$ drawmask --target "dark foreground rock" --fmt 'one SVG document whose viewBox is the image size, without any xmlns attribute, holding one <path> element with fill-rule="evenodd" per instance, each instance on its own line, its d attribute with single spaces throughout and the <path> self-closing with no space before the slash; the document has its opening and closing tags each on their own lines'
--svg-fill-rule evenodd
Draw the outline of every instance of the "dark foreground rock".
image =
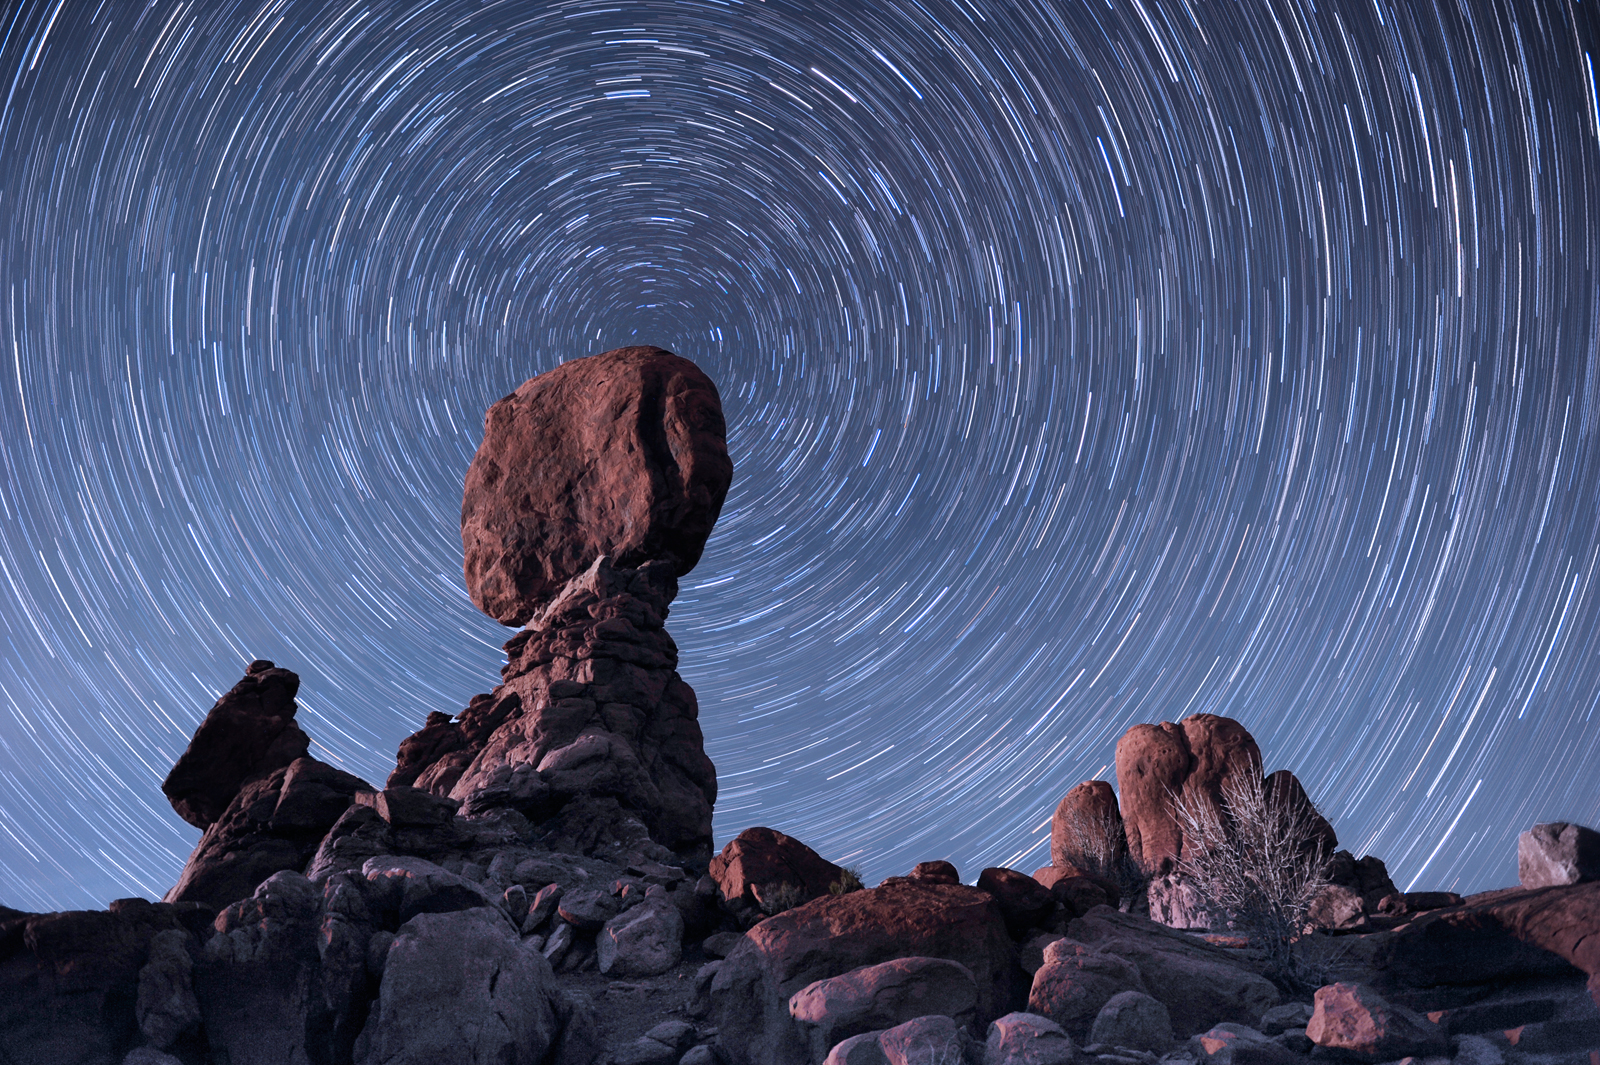
<svg viewBox="0 0 1600 1065">
<path fill-rule="evenodd" d="M 730 1065 L 797 1065 L 806 1060 L 806 1041 L 789 1009 L 791 997 L 817 981 L 899 958 L 916 957 L 957 961 L 971 971 L 976 991 L 975 1022 L 981 1025 L 1022 1004 L 1026 978 L 1018 966 L 1016 950 L 994 897 L 976 888 L 899 878 L 878 888 L 821 898 L 755 925 L 720 965 L 711 987 L 712 1016 Z"/>
</svg>

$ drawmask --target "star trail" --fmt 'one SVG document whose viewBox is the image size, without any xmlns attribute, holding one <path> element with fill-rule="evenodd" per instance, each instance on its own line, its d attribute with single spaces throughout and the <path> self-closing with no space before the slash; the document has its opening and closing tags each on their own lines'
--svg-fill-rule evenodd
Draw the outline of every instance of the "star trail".
<svg viewBox="0 0 1600 1065">
<path fill-rule="evenodd" d="M 875 880 L 947 857 L 971 880 L 985 864 L 1046 865 L 1050 812 L 1072 784 L 1110 775 L 1114 741 L 1132 724 L 1212 711 L 1242 720 L 1274 768 L 1293 768 L 1351 849 L 1384 857 L 1401 888 L 1472 890 L 1515 884 L 1515 835 L 1538 820 L 1600 821 L 1600 281 L 1600 13 L 1583 3 L 1046 0 L 387 2 L 34 2 L 0 8 L 0 903 L 32 910 L 91 906 L 169 888 L 198 835 L 167 807 L 158 785 L 212 701 L 258 656 L 296 670 L 313 754 L 380 783 L 403 735 L 494 685 L 507 631 L 472 608 L 461 581 L 460 489 L 488 405 L 536 371 L 628 343 L 660 344 L 700 363 L 722 389 L 737 476 L 719 526 L 670 619 L 720 779 L 717 844 L 755 823 L 783 829 Z"/>
</svg>

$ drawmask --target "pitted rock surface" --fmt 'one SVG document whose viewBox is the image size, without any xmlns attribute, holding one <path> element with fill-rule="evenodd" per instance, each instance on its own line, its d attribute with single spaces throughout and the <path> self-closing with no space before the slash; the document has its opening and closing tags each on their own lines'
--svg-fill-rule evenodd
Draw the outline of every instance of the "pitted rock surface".
<svg viewBox="0 0 1600 1065">
<path fill-rule="evenodd" d="M 488 409 L 483 440 L 466 476 L 461 523 L 466 584 L 473 600 L 488 615 L 506 624 L 523 624 L 603 555 L 624 568 L 665 561 L 681 577 L 697 564 L 733 477 L 720 398 L 713 382 L 693 363 L 658 347 L 624 347 L 567 363 L 531 379 Z"/>
</svg>

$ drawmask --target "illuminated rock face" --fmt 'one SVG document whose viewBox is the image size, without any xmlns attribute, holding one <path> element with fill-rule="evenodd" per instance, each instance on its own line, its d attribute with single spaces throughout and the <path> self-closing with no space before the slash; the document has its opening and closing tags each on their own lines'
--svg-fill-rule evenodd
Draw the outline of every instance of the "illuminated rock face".
<svg viewBox="0 0 1600 1065">
<path fill-rule="evenodd" d="M 490 617 L 525 627 L 509 642 L 500 687 L 476 698 L 453 722 L 439 714 L 402 744 L 390 785 L 410 785 L 459 801 L 465 814 L 507 808 L 530 818 L 548 845 L 580 853 L 709 859 L 716 770 L 705 755 L 694 693 L 676 672 L 677 648 L 663 626 L 680 576 L 697 564 L 733 476 L 717 388 L 693 363 L 656 347 L 630 347 L 571 362 L 532 379 L 488 410 L 484 440 L 466 476 L 462 514 L 466 582 L 472 598 Z"/>
<path fill-rule="evenodd" d="M 713 382 L 693 363 L 658 347 L 626 347 L 569 362 L 529 380 L 486 412 L 484 438 L 466 476 L 461 522 L 466 585 L 478 608 L 505 624 L 522 625 L 603 555 L 617 568 L 637 568 L 649 562 L 665 562 L 681 577 L 697 564 L 733 477 L 720 398 Z"/>
</svg>

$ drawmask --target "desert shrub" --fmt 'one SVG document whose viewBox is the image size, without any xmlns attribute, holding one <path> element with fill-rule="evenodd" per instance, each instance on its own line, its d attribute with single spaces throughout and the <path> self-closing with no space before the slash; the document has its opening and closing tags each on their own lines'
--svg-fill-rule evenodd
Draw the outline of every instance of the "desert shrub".
<svg viewBox="0 0 1600 1065">
<path fill-rule="evenodd" d="M 1144 892 L 1148 879 L 1130 855 L 1123 820 L 1114 810 L 1087 811 L 1079 807 L 1068 814 L 1066 827 L 1068 839 L 1063 856 L 1070 865 L 1082 872 L 1108 880 L 1116 885 L 1122 897 L 1125 909 Z"/>
<path fill-rule="evenodd" d="M 1184 851 L 1176 871 L 1193 886 L 1211 917 L 1214 929 L 1238 932 L 1265 955 L 1269 977 L 1286 990 L 1303 991 L 1314 985 L 1319 974 L 1311 972 L 1305 952 L 1293 948 L 1305 932 L 1310 903 L 1326 885 L 1331 856 L 1324 853 L 1314 805 L 1271 795 L 1258 772 L 1245 772 L 1228 779 L 1221 791 L 1221 810 L 1201 796 L 1171 795 L 1171 807 L 1184 837 Z"/>
<path fill-rule="evenodd" d="M 843 867 L 840 878 L 829 885 L 830 893 L 837 896 L 860 890 L 864 887 L 858 868 L 853 867 Z"/>
<path fill-rule="evenodd" d="M 809 900 L 803 888 L 790 882 L 781 882 L 768 886 L 760 900 L 760 910 L 769 917 L 803 904 Z"/>
</svg>

